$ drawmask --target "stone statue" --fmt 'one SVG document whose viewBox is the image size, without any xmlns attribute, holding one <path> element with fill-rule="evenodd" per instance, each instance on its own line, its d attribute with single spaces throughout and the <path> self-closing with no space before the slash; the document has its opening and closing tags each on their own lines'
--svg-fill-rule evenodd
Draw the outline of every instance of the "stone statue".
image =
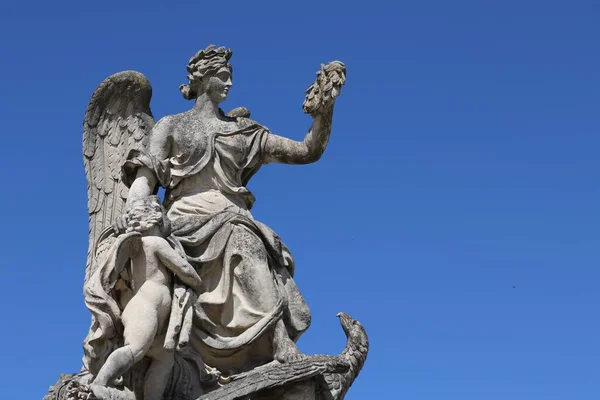
<svg viewBox="0 0 600 400">
<path fill-rule="evenodd" d="M 342 399 L 365 362 L 369 343 L 363 325 L 342 312 L 338 315 L 348 339 L 346 348 L 340 356 L 303 355 L 294 344 L 310 323 L 310 312 L 294 281 L 294 261 L 287 247 L 269 227 L 254 219 L 250 211 L 255 199 L 245 185 L 264 163 L 304 164 L 318 161 L 325 149 L 330 135 L 334 104 L 345 81 L 345 65 L 336 61 L 322 66 L 313 85 L 308 89 L 303 108 L 314 120 L 302 143 L 279 136 L 253 120 L 245 107 L 225 113 L 218 106 L 226 99 L 232 84 L 231 50 L 211 45 L 195 54 L 188 63 L 188 83 L 179 87 L 184 98 L 195 101 L 190 111 L 164 117 L 155 124 L 150 109 L 151 87 L 145 76 L 129 70 L 107 78 L 93 94 L 84 119 L 83 149 L 88 189 L 90 238 L 84 290 L 85 301 L 92 314 L 92 323 L 84 344 L 83 368 L 81 374 L 63 376 L 46 397 L 50 400 L 87 398 L 137 400 L 148 399 Z M 166 189 L 162 205 L 155 195 L 159 187 Z"/>
</svg>

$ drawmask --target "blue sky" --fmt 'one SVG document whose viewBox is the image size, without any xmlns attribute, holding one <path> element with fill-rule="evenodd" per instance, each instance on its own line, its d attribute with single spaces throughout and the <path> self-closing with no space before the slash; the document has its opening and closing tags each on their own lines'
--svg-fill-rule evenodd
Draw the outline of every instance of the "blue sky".
<svg viewBox="0 0 600 400">
<path fill-rule="evenodd" d="M 192 105 L 181 98 L 177 87 L 185 81 L 185 66 L 192 53 L 210 43 L 233 48 L 234 86 L 223 108 L 248 107 L 255 118 L 277 134 L 301 140 L 311 122 L 302 112 L 303 91 L 310 85 L 320 64 L 339 58 L 348 66 L 347 84 L 337 105 L 329 148 L 318 163 L 306 166 L 266 165 L 248 185 L 258 199 L 253 214 L 280 234 L 296 258 L 296 279 L 313 313 L 313 325 L 298 343 L 306 353 L 337 353 L 346 342 L 335 315 L 344 310 L 365 324 L 372 342 L 369 360 L 346 398 L 498 400 L 597 399 L 600 395 L 599 249 L 600 85 L 600 4 L 593 1 L 417 1 L 194 2 L 37 2 L 4 2 L 0 7 L 0 117 L 3 133 L 2 201 L 3 223 L 0 244 L 0 277 L 4 285 L 0 310 L 2 316 L 0 382 L 4 398 L 40 399 L 61 373 L 78 371 L 89 320 L 81 295 L 87 244 L 86 188 L 81 152 L 81 124 L 86 105 L 97 84 L 112 73 L 130 68 L 145 73 L 154 87 L 152 109 L 156 117 L 185 110 Z"/>
</svg>

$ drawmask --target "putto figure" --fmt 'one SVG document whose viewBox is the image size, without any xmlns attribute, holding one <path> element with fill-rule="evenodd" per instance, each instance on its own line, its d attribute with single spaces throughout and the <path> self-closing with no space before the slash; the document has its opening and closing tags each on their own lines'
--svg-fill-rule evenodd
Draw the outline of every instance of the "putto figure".
<svg viewBox="0 0 600 400">
<path fill-rule="evenodd" d="M 97 329 L 90 332 L 93 337 L 86 341 L 86 345 L 94 347 L 92 341 L 98 341 L 100 335 L 110 330 L 100 321 L 121 321 L 123 328 L 123 346 L 111 352 L 94 379 L 90 389 L 98 397 L 110 398 L 110 392 L 107 388 L 108 384 L 118 379 L 146 355 L 152 360 L 145 377 L 143 391 L 145 400 L 160 400 L 162 396 L 174 363 L 173 348 L 164 345 L 174 339 L 166 335 L 174 329 L 167 330 L 172 303 L 173 277 L 177 278 L 196 293 L 201 292 L 201 280 L 191 264 L 180 254 L 176 251 L 166 239 L 170 232 L 170 226 L 158 197 L 150 196 L 132 203 L 126 214 L 127 228 L 125 234 L 119 236 L 111 246 L 106 256 L 104 265 L 96 270 L 84 288 L 85 297 L 94 317 L 99 323 Z M 116 284 L 105 278 L 119 276 L 125 268 L 129 268 L 129 283 L 133 296 L 126 304 L 121 314 L 118 307 L 99 307 L 100 304 L 107 306 L 111 299 L 103 288 Z M 181 321 L 172 320 L 172 324 L 181 324 Z"/>
<path fill-rule="evenodd" d="M 101 288 L 102 297 L 86 289 L 86 302 L 93 315 L 91 330 L 84 343 L 84 372 L 55 386 L 48 398 L 61 400 L 62 386 L 69 386 L 68 393 L 89 393 L 89 383 L 98 399 L 111 397 L 100 392 L 107 387 L 123 399 L 173 398 L 178 399 L 233 399 L 238 398 L 341 399 L 365 362 L 369 342 L 361 324 L 341 312 L 341 322 L 349 342 L 341 356 L 302 355 L 294 343 L 310 325 L 310 312 L 294 281 L 294 261 L 287 247 L 273 230 L 253 218 L 250 211 L 256 199 L 246 185 L 262 165 L 269 163 L 305 164 L 317 161 L 325 150 L 329 138 L 335 101 L 345 81 L 346 67 L 339 60 L 322 66 L 308 92 L 302 109 L 314 119 L 303 141 L 295 141 L 275 134 L 251 119 L 248 109 L 238 108 L 226 114 L 219 108 L 232 86 L 231 50 L 211 45 L 195 54 L 187 64 L 188 82 L 179 88 L 185 99 L 195 102 L 190 110 L 154 121 L 150 109 L 151 86 L 144 76 L 130 70 L 108 77 L 93 94 L 85 116 L 83 146 L 88 186 L 90 237 L 85 287 Z M 159 204 L 154 196 L 160 187 L 165 189 L 163 204 L 167 214 L 159 224 Z M 144 339 L 130 337 L 131 320 L 143 327 Z M 147 298 L 139 296 L 145 285 L 153 285 L 155 273 L 161 281 Z M 165 358 L 151 358 L 154 347 L 167 352 Z M 156 216 L 149 232 L 140 226 Z M 106 268 L 131 262 L 131 267 Z M 153 312 L 150 322 L 141 315 Z M 146 282 L 138 289 L 135 282 Z"/>
</svg>

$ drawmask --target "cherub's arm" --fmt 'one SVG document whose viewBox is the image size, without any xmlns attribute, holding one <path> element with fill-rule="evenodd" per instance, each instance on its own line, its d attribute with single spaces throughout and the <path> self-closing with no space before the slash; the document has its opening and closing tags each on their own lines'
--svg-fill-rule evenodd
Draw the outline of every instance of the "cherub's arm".
<svg viewBox="0 0 600 400">
<path fill-rule="evenodd" d="M 178 277 L 188 286 L 198 294 L 201 290 L 201 279 L 198 274 L 190 263 L 182 257 L 169 245 L 165 239 L 158 241 L 157 240 L 155 249 L 156 254 L 161 262 Z"/>
</svg>

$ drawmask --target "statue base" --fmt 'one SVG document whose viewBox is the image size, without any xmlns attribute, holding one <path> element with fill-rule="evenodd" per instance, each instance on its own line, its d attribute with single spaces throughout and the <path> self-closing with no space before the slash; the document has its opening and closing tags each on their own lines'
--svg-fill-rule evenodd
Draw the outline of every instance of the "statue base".
<svg viewBox="0 0 600 400">
<path fill-rule="evenodd" d="M 274 361 L 245 372 L 227 377 L 215 375 L 212 381 L 205 380 L 200 397 L 194 394 L 185 371 L 175 369 L 162 400 L 233 400 L 237 399 L 250 400 L 341 400 L 357 376 L 366 359 L 369 345 L 366 332 L 362 324 L 343 313 L 339 313 L 340 322 L 347 336 L 346 348 L 338 356 L 326 355 L 305 355 L 296 360 L 284 363 Z M 139 388 L 116 385 L 105 389 L 98 397 L 90 387 L 94 377 L 87 372 L 77 374 L 62 374 L 58 381 L 52 386 L 43 400 L 144 400 Z M 140 363 L 136 367 L 143 367 L 144 359 Z"/>
</svg>

